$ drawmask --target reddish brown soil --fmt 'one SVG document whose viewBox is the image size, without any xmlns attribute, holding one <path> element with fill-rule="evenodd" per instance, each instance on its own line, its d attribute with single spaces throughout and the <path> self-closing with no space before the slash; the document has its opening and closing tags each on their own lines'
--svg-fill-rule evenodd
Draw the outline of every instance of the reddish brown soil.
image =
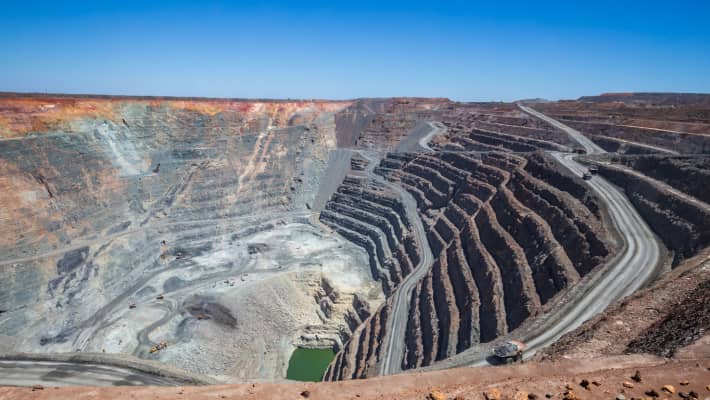
<svg viewBox="0 0 710 400">
<path fill-rule="evenodd" d="M 620 354 L 626 353 L 631 342 L 638 342 L 635 348 L 657 354 L 664 354 L 666 347 L 675 348 L 673 337 L 698 336 L 698 332 L 707 316 L 695 314 L 686 314 L 695 297 L 710 281 L 710 249 L 705 249 L 696 256 L 683 262 L 673 271 L 666 274 L 655 284 L 613 304 L 607 311 L 584 324 L 579 328 L 562 337 L 557 343 L 549 347 L 535 358 L 542 360 L 581 359 L 603 355 Z M 683 325 L 682 320 L 691 323 Z M 660 325 L 663 320 L 669 324 Z"/>
<path fill-rule="evenodd" d="M 497 391 L 501 394 L 500 399 L 545 399 L 548 394 L 554 399 L 572 398 L 585 399 L 612 399 L 622 392 L 627 399 L 648 397 L 645 392 L 653 390 L 665 398 L 678 398 L 680 392 L 696 392 L 701 400 L 710 394 L 706 388 L 710 381 L 710 362 L 707 358 L 694 360 L 666 360 L 645 356 L 586 359 L 582 362 L 567 360 L 555 362 L 533 363 L 507 367 L 467 368 L 435 372 L 399 375 L 390 377 L 329 383 L 247 384 L 221 386 L 177 387 L 46 388 L 39 390 L 28 388 L 0 388 L 0 399 L 54 399 L 58 400 L 103 399 L 298 399 L 420 399 L 434 398 L 449 399 L 485 399 L 485 392 L 490 395 Z M 661 390 L 663 385 L 672 385 L 676 393 L 672 395 Z M 636 382 L 631 378 L 638 370 L 642 381 Z M 583 379 L 589 381 L 588 390 L 582 386 Z M 623 387 L 625 381 L 633 383 L 633 388 Z"/>
</svg>

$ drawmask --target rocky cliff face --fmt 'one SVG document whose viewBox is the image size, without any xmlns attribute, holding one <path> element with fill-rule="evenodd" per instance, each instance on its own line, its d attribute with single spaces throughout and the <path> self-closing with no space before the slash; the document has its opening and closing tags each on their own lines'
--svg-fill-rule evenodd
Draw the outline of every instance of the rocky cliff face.
<svg viewBox="0 0 710 400">
<path fill-rule="evenodd" d="M 668 248 L 674 252 L 673 265 L 677 266 L 682 260 L 692 257 L 700 250 L 710 245 L 710 205 L 675 189 L 665 183 L 643 175 L 635 171 L 615 165 L 599 164 L 600 173 L 617 185 L 623 188 L 631 201 L 656 234 L 660 237 Z"/>
<path fill-rule="evenodd" d="M 710 96 L 701 94 L 643 93 L 623 93 L 598 96 L 583 97 L 578 100 L 543 103 L 535 105 L 537 109 L 584 133 L 607 151 L 635 154 L 647 154 L 667 150 L 693 154 L 710 152 Z M 650 150 L 648 146 L 656 147 Z"/>
<path fill-rule="evenodd" d="M 596 205 L 596 201 L 579 179 L 561 172 L 551 159 L 541 153 L 525 157 L 496 152 L 479 154 L 464 152 L 444 152 L 435 154 L 413 154 L 389 153 L 374 171 L 405 189 L 415 198 L 435 260 L 427 275 L 415 288 L 410 299 L 405 354 L 401 361 L 403 369 L 422 367 L 447 358 L 478 343 L 488 342 L 517 328 L 526 320 L 539 314 L 548 302 L 604 261 L 611 251 L 600 216 L 584 204 Z M 368 359 L 370 367 L 377 364 L 380 355 L 371 356 L 369 346 L 362 347 L 360 343 L 371 339 L 370 332 L 365 330 L 355 333 L 326 375 L 326 379 L 357 378 L 367 376 L 367 368 L 354 368 L 342 360 Z M 392 291 L 401 279 L 401 268 L 393 268 L 395 280 L 385 280 L 387 291 Z M 383 255 L 376 265 L 397 265 L 396 258 Z M 378 261 L 377 250 L 371 250 L 373 260 Z M 411 265 L 417 257 L 410 257 L 404 265 Z M 332 220 L 331 214 L 325 213 L 320 217 Z M 388 315 L 383 311 L 380 320 Z M 337 195 L 333 202 L 341 201 Z"/>
<path fill-rule="evenodd" d="M 408 299 L 403 355 L 398 362 L 404 370 L 427 366 L 525 327 L 608 259 L 616 250 L 608 234 L 603 206 L 580 177 L 559 166 L 549 152 L 568 152 L 577 146 L 568 135 L 506 103 L 457 103 L 444 99 L 364 99 L 346 102 L 23 96 L 1 95 L 0 100 L 0 260 L 0 350 L 121 352 L 172 363 L 190 370 L 230 379 L 274 379 L 283 377 L 292 347 L 333 347 L 339 351 L 323 377 L 329 381 L 377 375 L 395 306 L 392 296 L 417 267 L 425 268 Z M 707 195 L 702 184 L 707 168 L 704 157 L 672 156 L 664 155 L 589 157 L 587 161 L 600 163 L 600 173 L 626 190 L 636 207 L 676 256 L 676 263 L 708 245 Z M 637 154 L 704 149 L 704 114 L 675 113 L 679 121 L 652 121 L 645 102 L 614 108 L 602 101 L 591 101 L 590 112 L 560 102 L 539 107 L 582 129 L 609 150 Z M 153 354 L 151 346 L 164 339 L 170 346 Z"/>
<path fill-rule="evenodd" d="M 368 296 L 373 280 L 363 268 L 362 252 L 343 239 L 325 236 L 320 228 L 308 225 L 309 212 L 327 166 L 329 151 L 336 148 L 335 113 L 351 104 L 346 102 L 285 102 L 120 98 L 0 96 L 0 255 L 0 307 L 3 311 L 0 329 L 6 351 L 93 351 L 126 352 L 170 362 L 198 372 L 245 378 L 280 378 L 293 343 L 317 343 L 340 346 L 349 334 L 345 319 L 357 293 L 376 307 L 383 295 Z M 330 277 L 340 296 L 316 295 L 323 291 L 323 277 Z M 247 335 L 265 339 L 260 350 L 248 351 Z M 155 355 L 147 352 L 161 338 L 169 342 L 168 349 Z M 203 310 L 222 310 L 220 319 Z M 193 294 L 200 294 L 199 307 L 195 308 Z M 220 348 L 234 349 L 226 355 Z"/>
</svg>

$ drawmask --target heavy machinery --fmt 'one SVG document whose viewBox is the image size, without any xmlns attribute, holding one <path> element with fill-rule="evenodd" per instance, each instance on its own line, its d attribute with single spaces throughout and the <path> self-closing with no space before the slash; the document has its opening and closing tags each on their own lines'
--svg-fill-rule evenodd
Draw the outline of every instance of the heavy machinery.
<svg viewBox="0 0 710 400">
<path fill-rule="evenodd" d="M 522 342 L 514 340 L 510 340 L 500 343 L 494 347 L 493 354 L 497 359 L 503 363 L 508 364 L 516 362 L 522 362 L 523 358 L 523 353 L 527 346 Z"/>
<path fill-rule="evenodd" d="M 158 344 L 152 347 L 151 346 L 150 353 L 152 354 L 164 349 L 167 347 L 167 343 L 164 341 L 160 341 Z"/>
</svg>

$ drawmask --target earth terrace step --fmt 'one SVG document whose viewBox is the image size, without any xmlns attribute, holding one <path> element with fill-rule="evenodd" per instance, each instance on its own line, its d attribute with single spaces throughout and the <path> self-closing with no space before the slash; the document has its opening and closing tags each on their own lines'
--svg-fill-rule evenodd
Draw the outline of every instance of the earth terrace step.
<svg viewBox="0 0 710 400">
<path fill-rule="evenodd" d="M 478 214 L 479 211 L 483 204 L 477 197 L 471 194 L 465 193 L 461 193 L 454 198 L 454 204 L 460 207 L 468 216 L 464 221 L 469 221 Z"/>
<path fill-rule="evenodd" d="M 375 318 L 373 317 L 368 320 L 363 326 L 363 328 L 360 332 L 357 342 L 357 346 L 355 360 L 355 368 L 350 377 L 352 379 L 364 378 L 367 361 L 367 353 L 370 342 L 371 335 Z"/>
<path fill-rule="evenodd" d="M 426 226 L 426 232 L 427 238 L 430 245 L 433 256 L 437 258 L 443 250 L 447 247 L 447 243 L 443 240 L 435 229 L 430 226 Z"/>
<path fill-rule="evenodd" d="M 397 238 L 401 238 L 406 228 L 400 219 L 399 216 L 393 209 L 371 202 L 360 197 L 356 197 L 337 192 L 332 195 L 331 200 L 336 202 L 345 203 L 371 214 L 377 215 L 387 219 Z"/>
<path fill-rule="evenodd" d="M 461 243 L 465 259 L 471 270 L 479 294 L 480 306 L 479 310 L 480 330 L 480 343 L 490 342 L 508 331 L 506 319 L 502 282 L 500 271 L 493 258 L 482 244 L 476 225 L 473 221 L 469 221 L 461 234 Z"/>
<path fill-rule="evenodd" d="M 448 218 L 445 212 L 440 215 L 435 224 L 434 228 L 447 246 L 454 238 L 459 236 L 459 230 Z"/>
<path fill-rule="evenodd" d="M 481 152 L 506 150 L 499 146 L 494 146 L 485 144 L 464 136 L 454 136 L 449 139 L 454 145 L 458 145 L 464 148 L 465 151 L 479 151 Z"/>
<path fill-rule="evenodd" d="M 431 147 L 438 151 L 453 152 L 461 152 L 466 151 L 466 147 L 462 145 L 454 142 L 448 141 L 440 144 L 433 144 Z"/>
<path fill-rule="evenodd" d="M 452 284 L 450 281 L 448 267 L 447 252 L 445 251 L 440 254 L 437 263 L 434 264 L 432 286 L 435 293 L 434 297 L 436 312 L 438 319 L 438 332 L 439 336 L 437 354 L 436 360 L 441 360 L 456 354 L 456 348 L 458 339 L 459 317 L 459 311 L 456 305 L 456 301 Z"/>
<path fill-rule="evenodd" d="M 340 368 L 334 371 L 336 378 L 335 380 L 342 380 L 348 378 L 352 378 L 356 373 L 358 366 L 358 344 L 362 335 L 363 330 L 368 326 L 367 323 L 369 320 L 363 323 L 353 335 L 348 342 L 345 343 L 343 349 L 340 353 L 341 357 Z"/>
<path fill-rule="evenodd" d="M 568 149 L 558 144 L 546 140 L 542 140 L 525 137 L 515 133 L 511 133 L 500 130 L 492 129 L 487 129 L 480 124 L 476 124 L 474 128 L 474 132 L 479 132 L 511 142 L 523 144 L 534 148 L 547 150 L 560 151 L 564 151 Z M 500 125 L 496 127 L 505 127 L 505 125 Z"/>
<path fill-rule="evenodd" d="M 384 169 L 390 169 L 395 170 L 403 168 L 406 164 L 406 161 L 399 159 L 387 157 L 385 158 L 384 158 L 380 161 L 379 168 Z"/>
<path fill-rule="evenodd" d="M 334 199 L 327 203 L 326 208 L 335 211 L 352 218 L 359 219 L 368 224 L 376 227 L 382 231 L 390 249 L 396 248 L 399 244 L 397 237 L 393 228 L 387 219 L 383 217 L 358 208 L 359 203 L 347 202 L 342 199 Z"/>
<path fill-rule="evenodd" d="M 638 143 L 610 137 L 598 135 L 588 135 L 592 141 L 603 149 L 608 152 L 623 154 L 627 154 L 642 155 L 659 153 L 659 151 L 651 147 Z"/>
<path fill-rule="evenodd" d="M 503 287 L 508 330 L 512 331 L 526 319 L 540 311 L 540 301 L 536 291 L 530 270 L 521 247 L 499 224 L 496 213 L 491 205 L 485 204 L 476 218 L 476 222 L 480 235 L 481 241 L 498 265 Z M 493 203 L 500 196 L 494 196 Z"/>
<path fill-rule="evenodd" d="M 400 267 L 401 271 L 402 277 L 405 277 L 411 273 L 414 267 L 410 258 L 409 257 L 403 244 L 400 244 L 399 246 L 392 250 L 393 256 L 397 261 Z"/>
<path fill-rule="evenodd" d="M 519 176 L 519 181 L 550 204 L 562 210 L 568 218 L 575 221 L 582 231 L 602 231 L 603 227 L 599 218 L 578 199 L 568 192 L 551 185 L 547 182 L 537 178 L 521 168 L 514 173 Z M 582 228 L 583 225 L 588 228 Z"/>
<path fill-rule="evenodd" d="M 400 220 L 408 231 L 411 227 L 411 224 L 409 220 L 404 206 L 399 198 L 385 195 L 384 193 L 365 190 L 362 194 L 363 199 L 390 208 L 396 212 Z"/>
<path fill-rule="evenodd" d="M 422 192 L 427 200 L 431 203 L 431 208 L 442 208 L 448 201 L 448 194 L 438 191 L 429 180 L 424 177 L 416 175 L 400 170 L 391 176 L 394 180 L 408 184 L 408 185 L 416 188 Z"/>
<path fill-rule="evenodd" d="M 473 158 L 469 157 L 462 153 L 458 152 L 444 152 L 446 153 L 441 153 L 440 158 L 443 161 L 456 168 L 469 174 L 476 169 L 477 169 L 480 164 L 475 160 Z"/>
<path fill-rule="evenodd" d="M 447 250 L 447 259 L 450 261 L 447 269 L 454 293 L 456 304 L 459 314 L 458 336 L 456 340 L 456 345 L 455 352 L 458 353 L 470 347 L 474 344 L 480 341 L 479 315 L 480 303 L 478 292 L 470 267 L 466 261 L 461 245 L 460 241 L 457 237 L 451 244 Z"/>
<path fill-rule="evenodd" d="M 677 266 L 683 259 L 691 257 L 704 247 L 710 245 L 710 207 L 705 203 L 689 196 L 679 195 L 667 186 L 653 179 L 622 168 L 600 164 L 599 172 L 613 183 L 623 188 L 631 201 L 651 227 L 659 236 L 666 246 L 675 251 L 673 266 Z"/>
<path fill-rule="evenodd" d="M 368 254 L 371 273 L 374 279 L 382 282 L 384 291 L 386 295 L 390 294 L 392 289 L 391 280 L 389 276 L 385 273 L 385 269 L 379 265 L 376 254 L 375 245 L 369 238 L 351 230 L 341 226 L 336 220 L 332 220 L 323 211 L 321 214 L 320 221 L 333 229 L 347 240 L 365 249 Z"/>
<path fill-rule="evenodd" d="M 385 234 L 377 226 L 369 224 L 367 221 L 363 221 L 349 216 L 339 212 L 336 208 L 344 208 L 334 203 L 328 203 L 323 213 L 328 219 L 336 221 L 342 226 L 369 238 L 377 246 L 376 250 L 378 259 L 382 264 L 387 259 L 391 257 L 391 252 L 386 240 L 384 238 Z"/>
<path fill-rule="evenodd" d="M 541 153 L 537 153 L 527 158 L 529 162 L 525 165 L 524 170 L 534 177 L 562 191 L 567 192 L 577 199 L 589 209 L 597 218 L 601 218 L 601 212 L 596 197 L 591 193 L 589 188 L 584 183 L 582 179 L 571 174 L 563 171 L 562 166 L 557 163 L 552 157 Z"/>
<path fill-rule="evenodd" d="M 526 164 L 526 159 L 509 153 L 504 153 L 490 152 L 481 155 L 481 160 L 487 164 L 506 171 L 510 172 L 517 169 Z"/>
<path fill-rule="evenodd" d="M 524 137 L 529 139 L 533 139 L 547 142 L 558 146 L 573 145 L 574 143 L 567 134 L 560 130 L 550 129 L 545 129 L 538 127 L 515 125 L 494 122 L 480 121 L 476 121 L 475 126 L 481 128 L 492 131 L 499 131 Z"/>
<path fill-rule="evenodd" d="M 323 380 L 335 380 L 363 378 L 368 376 L 369 369 L 374 366 L 379 359 L 380 355 L 380 344 L 383 339 L 384 331 L 384 326 L 386 323 L 389 311 L 390 303 L 386 302 L 373 314 L 364 321 L 363 323 L 345 344 L 334 360 L 329 366 Z"/>
<path fill-rule="evenodd" d="M 537 214 L 523 206 L 507 188 L 501 192 L 500 202 L 496 202 L 496 211 L 500 222 L 524 249 L 529 265 L 532 272 L 541 302 L 545 303 L 564 287 L 579 280 L 579 275 L 563 248 L 556 240 L 548 223 Z"/>
<path fill-rule="evenodd" d="M 437 359 L 439 331 L 438 328 L 438 319 L 434 302 L 435 302 L 432 281 L 433 269 L 437 268 L 438 258 L 433 267 L 425 277 L 422 282 L 422 289 L 420 295 L 420 315 L 422 336 L 423 348 L 423 355 L 422 366 L 431 365 L 432 362 Z"/>
<path fill-rule="evenodd" d="M 422 211 L 432 208 L 432 203 L 426 196 L 423 191 L 406 181 L 401 180 L 399 176 L 393 176 L 384 176 L 390 181 L 399 185 L 414 197 L 417 204 L 417 208 Z"/>
<path fill-rule="evenodd" d="M 555 239 L 564 249 L 579 275 L 584 276 L 596 266 L 600 264 L 609 253 L 605 245 L 581 219 L 571 219 L 559 208 L 551 204 L 529 187 L 517 175 L 511 182 L 511 186 L 517 198 L 542 218 L 548 225 Z M 555 282 L 557 286 L 563 282 Z"/>
<path fill-rule="evenodd" d="M 444 213 L 449 221 L 451 221 L 459 232 L 463 228 L 467 220 L 469 220 L 475 214 L 476 210 L 470 215 L 453 201 L 449 205 L 445 210 Z"/>
<path fill-rule="evenodd" d="M 470 173 L 472 177 L 496 187 L 503 183 L 507 180 L 507 173 L 501 169 L 484 164 L 479 158 L 473 158 L 470 154 L 464 153 L 447 153 L 442 156 L 444 160 L 459 168 L 463 169 Z"/>
<path fill-rule="evenodd" d="M 439 155 L 433 156 L 424 154 L 419 156 L 412 161 L 413 164 L 424 166 L 437 170 L 441 175 L 453 183 L 464 181 L 469 174 L 466 172 L 440 159 Z"/>
<path fill-rule="evenodd" d="M 492 146 L 499 146 L 514 152 L 533 152 L 539 149 L 538 148 L 520 141 L 514 140 L 510 140 L 499 134 L 484 131 L 476 129 L 472 129 L 474 130 L 469 134 L 469 138 L 481 143 Z"/>
<path fill-rule="evenodd" d="M 506 116 L 490 114 L 476 114 L 476 120 L 479 121 L 483 120 L 485 121 L 489 121 L 493 123 L 497 123 L 509 125 L 513 125 L 522 126 L 531 125 L 535 122 L 526 116 L 522 117 Z"/>
<path fill-rule="evenodd" d="M 328 217 L 337 221 L 341 226 L 359 233 L 369 238 L 376 245 L 377 257 L 381 264 L 384 264 L 387 259 L 391 257 L 391 252 L 386 240 L 383 241 L 385 234 L 377 227 L 368 223 L 339 212 L 337 211 L 338 205 L 334 203 L 329 202 L 326 206 L 325 210 Z"/>
<path fill-rule="evenodd" d="M 370 242 L 374 243 L 374 249 L 380 268 L 390 279 L 390 287 L 395 287 L 401 280 L 401 271 L 399 266 L 393 258 L 390 249 L 385 242 L 382 241 L 384 234 L 379 229 L 367 224 L 333 211 L 326 204 L 326 209 L 321 212 L 321 217 L 334 222 L 342 227 L 355 232 L 368 238 Z"/>
<path fill-rule="evenodd" d="M 375 314 L 373 320 L 373 325 L 371 328 L 370 342 L 368 346 L 368 350 L 366 358 L 367 362 L 363 377 L 369 376 L 369 369 L 377 365 L 380 359 L 381 345 L 384 338 L 389 311 L 389 302 L 386 302 Z"/>
<path fill-rule="evenodd" d="M 413 266 L 415 266 L 419 264 L 421 260 L 421 251 L 414 237 L 410 235 L 406 235 L 402 241 L 407 254 Z"/>
<path fill-rule="evenodd" d="M 388 159 L 397 160 L 403 163 L 407 163 L 411 161 L 418 156 L 418 153 L 404 152 L 406 153 L 396 152 L 388 152 L 386 155 L 385 159 Z"/>
<path fill-rule="evenodd" d="M 415 286 L 411 295 L 405 340 L 405 347 L 404 358 L 401 366 L 403 370 L 417 368 L 422 365 L 423 357 L 423 346 L 420 317 L 419 300 L 421 293 L 421 282 Z"/>
<path fill-rule="evenodd" d="M 455 182 L 450 180 L 439 173 L 439 171 L 426 165 L 424 165 L 413 163 L 409 163 L 403 170 L 414 175 L 420 176 L 430 182 L 434 188 L 443 194 L 450 196 L 455 186 Z"/>
</svg>

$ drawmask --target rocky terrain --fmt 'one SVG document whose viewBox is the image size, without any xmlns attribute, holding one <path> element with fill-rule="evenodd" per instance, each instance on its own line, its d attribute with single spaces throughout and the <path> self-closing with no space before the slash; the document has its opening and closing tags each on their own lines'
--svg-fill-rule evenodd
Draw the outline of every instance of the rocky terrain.
<svg viewBox="0 0 710 400">
<path fill-rule="evenodd" d="M 310 223 L 310 207 L 319 192 L 331 151 L 336 148 L 335 113 L 350 104 L 346 102 L 278 102 L 124 98 L 24 97 L 0 96 L 0 219 L 4 228 L 0 234 L 0 332 L 3 351 L 46 352 L 88 351 L 130 354 L 169 363 L 190 371 L 235 379 L 276 379 L 284 376 L 288 358 L 295 345 L 340 346 L 349 333 L 346 315 L 351 315 L 356 294 L 362 303 L 377 306 L 384 296 L 370 276 L 362 250 Z M 154 354 L 148 351 L 163 340 L 169 347 Z"/>
<path fill-rule="evenodd" d="M 564 101 L 536 104 L 536 109 L 564 123 L 589 135 L 591 139 L 608 151 L 633 154 L 645 154 L 663 152 L 696 153 L 710 154 L 710 94 L 623 93 L 584 97 L 573 101 Z"/>
<path fill-rule="evenodd" d="M 105 352 L 161 362 L 224 382 L 284 380 L 290 353 L 296 348 L 332 348 L 338 352 L 322 377 L 329 381 L 371 377 L 394 371 L 433 368 L 483 352 L 502 339 L 520 338 L 553 321 L 567 333 L 585 320 L 565 322 L 556 312 L 585 298 L 615 267 L 629 261 L 624 254 L 644 251 L 641 235 L 630 244 L 608 198 L 588 178 L 624 192 L 632 210 L 663 250 L 648 262 L 652 280 L 632 282 L 639 287 L 653 282 L 671 294 L 671 281 L 704 268 L 697 258 L 710 244 L 710 195 L 703 183 L 709 175 L 710 123 L 707 98 L 702 95 L 607 95 L 570 101 L 527 104 L 580 132 L 606 152 L 589 152 L 573 135 L 511 103 L 459 103 L 444 99 L 402 98 L 343 101 L 282 101 L 18 95 L 0 96 L 0 235 L 0 352 Z M 702 340 L 707 322 L 701 318 L 675 318 L 665 308 L 643 324 L 621 352 L 599 351 L 593 357 L 620 356 L 628 351 L 666 356 Z M 589 321 L 538 357 L 554 363 L 594 335 Z M 696 285 L 674 304 L 684 315 L 705 313 L 705 277 L 698 275 Z M 664 362 L 642 356 L 635 360 L 653 375 Z M 582 179 L 582 172 L 593 165 L 599 172 Z M 510 376 L 530 376 L 513 368 Z M 620 369 L 631 365 L 615 359 Z"/>
</svg>

